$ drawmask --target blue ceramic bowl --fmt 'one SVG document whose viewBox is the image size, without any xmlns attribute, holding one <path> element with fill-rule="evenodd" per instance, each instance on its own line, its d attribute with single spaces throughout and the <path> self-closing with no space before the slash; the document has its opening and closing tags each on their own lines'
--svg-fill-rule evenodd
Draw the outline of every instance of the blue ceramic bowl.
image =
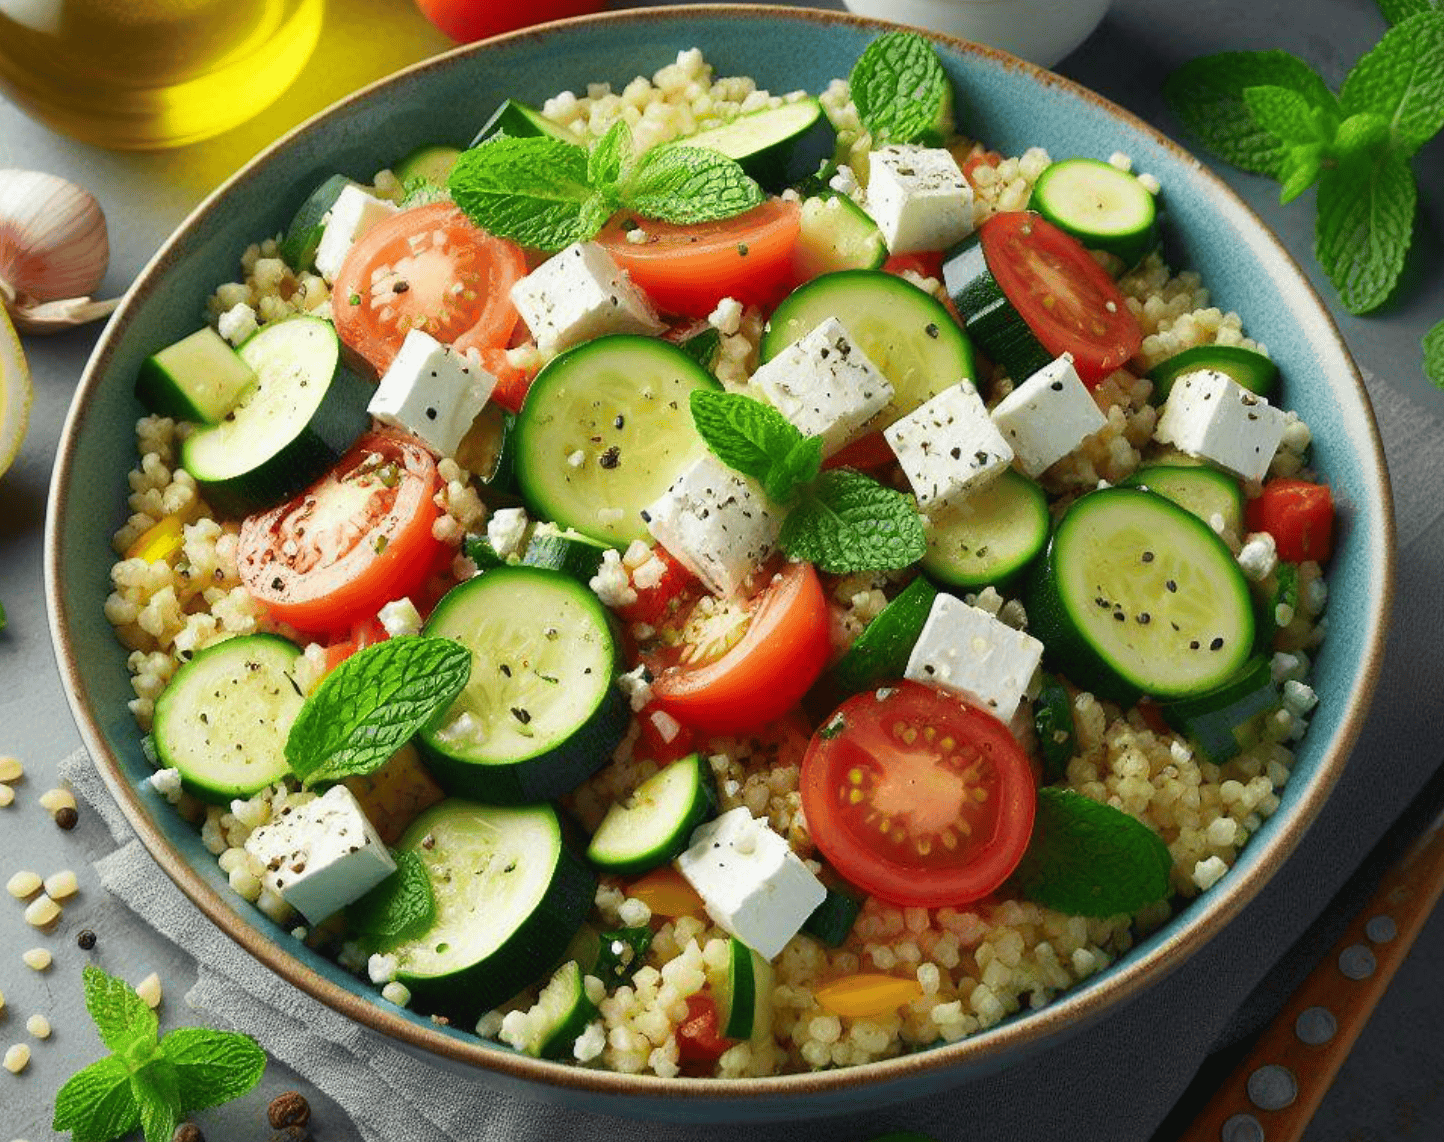
<svg viewBox="0 0 1444 1142">
<path fill-rule="evenodd" d="M 817 1116 L 927 1093 L 993 1069 L 1034 1045 L 1076 1029 L 1166 976 L 1240 911 L 1293 849 L 1332 788 L 1356 736 L 1377 677 L 1392 581 L 1394 537 L 1382 448 L 1361 380 L 1330 318 L 1297 266 L 1244 203 L 1194 159 L 1140 121 L 1080 87 L 998 52 L 939 37 L 937 45 L 958 92 L 959 121 L 1004 154 L 1041 144 L 1057 156 L 1128 153 L 1165 186 L 1169 263 L 1200 270 L 1219 305 L 1242 313 L 1249 333 L 1267 343 L 1284 376 L 1283 404 L 1298 410 L 1314 430 L 1314 464 L 1331 483 L 1339 508 L 1338 546 L 1331 571 L 1329 634 L 1315 665 L 1320 704 L 1279 808 L 1225 879 L 1115 964 L 1039 1012 L 1027 1013 L 963 1042 L 860 1068 L 732 1083 L 623 1076 L 537 1061 L 375 1002 L 373 990 L 301 946 L 233 893 L 197 835 L 143 781 L 150 772 L 125 702 L 130 696 L 123 653 L 103 614 L 112 530 L 124 517 L 125 480 L 139 408 L 131 387 L 142 357 L 191 331 L 198 306 L 216 284 L 232 278 L 239 254 L 255 237 L 280 231 L 308 189 L 336 170 L 362 179 L 421 141 L 465 142 L 503 96 L 537 103 L 559 89 L 650 74 L 681 50 L 700 45 L 721 74 L 749 74 L 769 90 L 820 89 L 846 73 L 881 25 L 834 12 L 739 7 L 633 12 L 563 23 L 458 50 L 371 86 L 315 118 L 259 156 L 195 211 L 142 273 L 96 349 L 69 413 L 51 493 L 46 552 L 47 589 L 55 643 L 72 708 L 89 749 L 144 843 L 184 891 L 236 941 L 292 983 L 357 1020 L 481 1081 L 609 1114 L 705 1121 Z"/>
</svg>

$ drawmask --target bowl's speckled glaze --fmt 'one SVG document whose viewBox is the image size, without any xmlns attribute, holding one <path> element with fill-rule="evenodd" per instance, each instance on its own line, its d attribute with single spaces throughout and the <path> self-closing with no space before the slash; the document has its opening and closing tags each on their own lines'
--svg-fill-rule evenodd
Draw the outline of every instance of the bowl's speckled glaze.
<svg viewBox="0 0 1444 1142">
<path fill-rule="evenodd" d="M 1175 969 L 1245 906 L 1294 847 L 1334 784 L 1357 734 L 1378 674 L 1393 579 L 1393 524 L 1381 446 L 1360 377 L 1323 305 L 1291 259 L 1242 201 L 1195 160 L 1136 118 L 1077 86 L 990 49 L 939 38 L 939 50 L 957 89 L 959 123 L 1004 154 L 1041 144 L 1055 156 L 1127 154 L 1161 181 L 1167 207 L 1166 252 L 1171 265 L 1201 270 L 1217 304 L 1242 314 L 1247 332 L 1266 343 L 1285 376 L 1282 403 L 1299 411 L 1314 430 L 1314 465 L 1331 482 L 1339 509 L 1338 549 L 1330 572 L 1329 632 L 1313 678 L 1321 700 L 1279 811 L 1250 842 L 1230 876 L 1115 964 L 1051 1004 L 963 1042 L 860 1068 L 731 1083 L 625 1076 L 536 1061 L 375 1001 L 374 990 L 304 948 L 234 894 L 198 837 L 143 780 L 150 772 L 129 712 L 125 655 L 103 615 L 112 532 L 124 516 L 125 472 L 134 454 L 132 381 L 142 357 L 194 330 L 208 292 L 233 276 L 240 253 L 253 239 L 280 231 L 311 188 L 336 170 L 366 181 L 375 170 L 424 141 L 464 145 L 494 106 L 508 95 L 536 103 L 559 89 L 650 74 L 684 48 L 701 46 L 720 74 L 750 74 L 771 91 L 819 90 L 850 67 L 880 25 L 859 18 L 808 10 L 710 7 L 624 13 L 545 27 L 449 53 L 366 89 L 309 122 L 262 154 L 196 210 L 144 270 L 97 347 L 70 409 L 50 496 L 46 559 L 48 604 L 62 674 L 83 739 L 142 840 L 184 891 L 240 945 L 295 985 L 408 1047 L 496 1086 L 609 1114 L 695 1121 L 812 1117 L 924 1094 L 986 1073 L 1040 1043 L 1076 1030 Z"/>
</svg>

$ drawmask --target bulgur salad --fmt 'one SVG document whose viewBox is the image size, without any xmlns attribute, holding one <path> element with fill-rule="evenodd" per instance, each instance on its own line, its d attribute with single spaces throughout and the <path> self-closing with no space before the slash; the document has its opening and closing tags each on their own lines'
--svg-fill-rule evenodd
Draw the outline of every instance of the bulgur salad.
<svg viewBox="0 0 1444 1142">
<path fill-rule="evenodd" d="M 950 83 L 925 39 L 900 32 L 874 40 L 851 73 L 820 94 L 772 95 L 686 51 L 650 78 L 498 107 L 466 151 L 426 144 L 363 184 L 339 173 L 313 191 L 285 233 L 253 245 L 207 303 L 204 328 L 146 360 L 136 385 L 145 415 L 105 613 L 125 647 L 153 786 L 197 826 L 234 890 L 291 935 L 377 985 L 383 1000 L 531 1054 L 629 1073 L 753 1076 L 865 1063 L 978 1033 L 1098 972 L 1223 876 L 1278 802 L 1315 699 L 1307 681 L 1323 622 L 1333 501 L 1308 464 L 1308 426 L 1273 402 L 1279 370 L 1194 274 L 1164 264 L 1154 201 L 1167 191 L 1122 154 L 1056 159 L 1038 147 L 1006 158 L 954 122 Z"/>
</svg>

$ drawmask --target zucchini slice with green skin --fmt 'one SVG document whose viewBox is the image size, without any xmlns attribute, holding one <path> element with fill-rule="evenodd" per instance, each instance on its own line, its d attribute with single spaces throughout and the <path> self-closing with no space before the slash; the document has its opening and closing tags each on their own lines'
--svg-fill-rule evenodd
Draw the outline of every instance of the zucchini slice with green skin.
<svg viewBox="0 0 1444 1142">
<path fill-rule="evenodd" d="M 153 740 L 160 767 L 178 769 L 185 789 L 202 800 L 219 804 L 250 796 L 291 773 L 284 751 L 288 733 L 304 701 L 296 676 L 302 655 L 300 647 L 279 636 L 260 634 L 232 638 L 206 648 L 181 665 L 154 705 Z"/>
<path fill-rule="evenodd" d="M 609 872 L 625 876 L 643 873 L 670 861 L 689 846 L 692 831 L 715 812 L 717 804 L 711 767 L 700 754 L 694 753 L 667 766 L 644 781 L 625 801 L 614 802 L 593 836 L 586 855 L 592 863 Z"/>
<path fill-rule="evenodd" d="M 1198 697 L 1160 704 L 1159 712 L 1167 723 L 1190 741 L 1202 760 L 1220 765 L 1260 741 L 1263 720 L 1281 705 L 1281 695 L 1272 678 L 1269 659 L 1257 657 L 1248 662 L 1238 674 L 1218 689 Z"/>
<path fill-rule="evenodd" d="M 746 1040 L 760 1038 L 769 1034 L 771 1028 L 774 973 L 771 964 L 756 952 L 734 937 L 730 940 L 728 969 L 725 979 L 714 987 L 720 1033 L 727 1038 Z"/>
<path fill-rule="evenodd" d="M 516 415 L 492 402 L 487 402 L 458 446 L 456 461 L 474 475 L 488 491 L 502 494 L 514 492 L 516 485 Z"/>
<path fill-rule="evenodd" d="M 549 800 L 570 791 L 606 763 L 625 732 L 631 711 L 613 681 L 619 653 L 606 610 L 588 588 L 562 572 L 534 567 L 502 566 L 455 586 L 438 604 L 423 630 L 427 636 L 451 638 L 472 650 L 473 662 L 469 683 L 453 703 L 420 734 L 433 774 L 447 791 L 495 804 L 517 804 Z"/>
<path fill-rule="evenodd" d="M 1189 511 L 1212 528 L 1215 515 L 1223 521 L 1222 537 L 1235 543 L 1241 539 L 1244 519 L 1245 500 L 1241 484 L 1230 475 L 1205 465 L 1171 464 L 1155 464 L 1142 467 L 1121 482 L 1120 486 L 1143 488 L 1162 496 Z"/>
<path fill-rule="evenodd" d="M 794 256 L 794 267 L 798 279 L 810 280 L 828 273 L 852 269 L 877 270 L 886 262 L 888 254 L 884 236 L 871 217 L 844 194 L 831 193 L 805 199 L 801 206 L 800 229 Z"/>
<path fill-rule="evenodd" d="M 835 132 L 817 99 L 809 97 L 776 107 L 745 113 L 725 124 L 686 136 L 664 145 L 711 150 L 733 159 L 763 188 L 775 192 L 813 171 L 835 146 Z"/>
<path fill-rule="evenodd" d="M 640 512 L 665 492 L 679 473 L 707 450 L 691 419 L 690 392 L 720 387 L 684 350 L 660 339 L 628 334 L 602 336 L 559 355 L 539 373 L 530 390 L 517 425 L 517 463 L 520 488 L 531 514 L 611 545 L 624 547 L 634 540 L 652 541 Z"/>
<path fill-rule="evenodd" d="M 1183 351 L 1161 362 L 1145 375 L 1155 386 L 1149 402 L 1160 406 L 1167 399 L 1176 378 L 1190 372 L 1205 370 L 1221 371 L 1246 389 L 1261 396 L 1270 397 L 1278 382 L 1279 373 L 1277 365 L 1262 353 L 1239 346 L 1211 344 L 1197 346 Z"/>
<path fill-rule="evenodd" d="M 208 326 L 145 359 L 136 382 L 136 395 L 154 414 L 211 426 L 218 423 L 256 382 L 256 374 L 213 329 Z"/>
<path fill-rule="evenodd" d="M 1061 780 L 1066 774 L 1068 764 L 1076 753 L 1076 731 L 1071 696 L 1059 678 L 1045 673 L 1042 677 L 1040 692 L 1033 704 L 1035 730 L 1043 763 L 1044 778 L 1048 781 Z"/>
<path fill-rule="evenodd" d="M 555 529 L 543 530 L 547 525 L 539 525 L 529 539 L 521 559 L 521 565 L 560 571 L 586 585 L 597 573 L 610 546 L 584 536 L 559 532 Z"/>
<path fill-rule="evenodd" d="M 571 131 L 547 119 L 539 110 L 515 100 L 507 99 L 493 113 L 470 143 L 472 148 L 500 135 L 516 138 L 546 136 L 574 145 L 580 145 L 582 141 Z"/>
<path fill-rule="evenodd" d="M 947 253 L 942 269 L 944 284 L 969 336 L 986 355 L 1003 368 L 1007 375 L 1020 383 L 1054 360 L 1054 355 L 1047 350 L 1006 296 L 988 267 L 979 236 L 975 231 Z"/>
<path fill-rule="evenodd" d="M 892 600 L 864 629 L 848 650 L 832 668 L 830 681 L 838 692 L 837 700 L 876 686 L 885 681 L 903 677 L 910 653 L 923 628 L 937 592 L 925 577 L 919 576 Z"/>
<path fill-rule="evenodd" d="M 941 302 L 900 277 L 877 270 L 846 270 L 823 275 L 801 286 L 779 304 L 768 323 L 760 347 L 760 359 L 765 364 L 830 317 L 840 320 L 850 338 L 895 387 L 894 399 L 874 424 L 880 429 L 912 411 L 932 397 L 962 381 L 976 378 L 976 366 L 971 343 Z"/>
<path fill-rule="evenodd" d="M 438 1013 L 468 1025 L 536 980 L 540 966 L 558 962 L 592 906 L 597 877 L 564 840 L 560 819 L 552 806 L 497 807 L 451 798 L 424 811 L 402 836 L 397 847 L 416 853 L 425 865 L 436 904 L 436 917 L 426 931 L 382 949 L 397 958 L 397 979 L 409 989 L 419 1010 Z"/>
<path fill-rule="evenodd" d="M 1109 487 L 1076 499 L 1058 523 L 1044 559 L 1034 564 L 1027 577 L 1026 601 L 1031 633 L 1044 642 L 1048 664 L 1095 694 L 1131 705 L 1142 693 L 1165 699 L 1193 697 L 1214 691 L 1240 670 L 1254 644 L 1254 617 L 1248 585 L 1228 547 L 1197 517 L 1161 496 L 1139 489 Z"/>
<path fill-rule="evenodd" d="M 1051 524 L 1046 495 L 1037 483 L 1010 469 L 983 491 L 971 495 L 956 508 L 933 518 L 927 537 L 927 547 L 921 562 L 923 570 L 943 584 L 970 589 L 1005 583 L 1032 561 L 1046 545 Z"/>
<path fill-rule="evenodd" d="M 1257 644 L 1261 651 L 1269 651 L 1279 632 L 1290 624 L 1299 609 L 1299 570 L 1297 564 L 1280 561 L 1272 575 L 1259 585 L 1256 610 Z"/>
<path fill-rule="evenodd" d="M 222 513 L 240 515 L 284 501 L 324 473 L 371 424 L 367 406 L 373 389 L 341 366 L 341 346 L 332 324 L 317 317 L 296 316 L 266 326 L 238 347 L 238 355 L 258 378 L 221 422 L 190 434 L 181 447 L 182 463 L 201 486 L 203 498 Z"/>
<path fill-rule="evenodd" d="M 1058 228 L 1078 239 L 1088 249 L 1103 250 L 1118 257 L 1127 269 L 1135 265 L 1158 244 L 1155 198 L 1134 175 L 1102 161 L 1082 157 L 1054 162 L 1036 179 L 1027 209 L 1035 211 Z"/>
<path fill-rule="evenodd" d="M 802 929 L 830 947 L 840 947 L 845 943 L 865 902 L 866 895 L 854 889 L 825 868 L 822 878 L 827 894 L 823 901 L 805 921 Z"/>
<path fill-rule="evenodd" d="M 449 177 L 461 153 L 457 148 L 443 145 L 425 145 L 414 150 L 393 166 L 392 173 L 403 186 L 411 181 L 419 179 L 443 190 L 447 188 Z"/>
<path fill-rule="evenodd" d="M 336 173 L 327 179 L 311 193 L 293 217 L 280 244 L 279 252 L 283 260 L 297 273 L 314 269 L 314 259 L 324 232 L 326 215 L 333 207 L 342 190 L 348 186 L 361 186 L 357 181 Z"/>
<path fill-rule="evenodd" d="M 535 1006 L 541 1008 L 541 1018 L 534 1023 L 527 1039 L 520 1047 L 523 1053 L 535 1057 L 563 1060 L 572 1058 L 575 1041 L 597 1015 L 597 1007 L 587 995 L 582 971 L 576 960 L 570 960 L 560 966 L 540 992 Z"/>
</svg>

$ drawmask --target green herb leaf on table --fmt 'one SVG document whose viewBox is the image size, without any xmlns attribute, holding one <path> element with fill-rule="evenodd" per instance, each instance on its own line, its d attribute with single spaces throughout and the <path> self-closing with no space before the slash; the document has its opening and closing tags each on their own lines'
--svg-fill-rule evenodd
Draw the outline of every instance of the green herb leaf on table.
<svg viewBox="0 0 1444 1142">
<path fill-rule="evenodd" d="M 711 390 L 694 390 L 689 397 L 690 409 L 697 431 L 712 452 L 726 465 L 768 487 L 773 469 L 781 465 L 803 439 L 801 432 L 772 406 L 742 395 Z M 769 490 L 769 498 L 775 498 Z"/>
<path fill-rule="evenodd" d="M 779 543 L 789 558 L 811 562 L 828 573 L 843 574 L 867 570 L 887 570 L 905 566 L 921 558 L 927 546 L 922 522 L 908 497 L 848 468 L 823 473 L 783 522 Z"/>
<path fill-rule="evenodd" d="M 1320 180 L 1315 235 L 1316 258 L 1334 284 L 1346 309 L 1361 315 L 1383 304 L 1398 281 L 1411 240 L 1417 195 L 1415 180 L 1406 156 L 1394 149 L 1374 161 L 1367 155 L 1326 170 Z"/>
<path fill-rule="evenodd" d="M 140 1108 L 140 1122 L 146 1142 L 170 1142 L 182 1115 L 179 1077 L 174 1064 L 162 1055 L 156 1055 L 134 1071 L 130 1079 Z"/>
<path fill-rule="evenodd" d="M 130 1058 L 147 1057 L 157 1044 L 158 1020 L 155 1012 L 140 999 L 133 988 L 122 980 L 110 976 L 94 966 L 87 966 L 83 973 L 85 1006 L 96 1026 L 102 1043 L 113 1053 Z"/>
<path fill-rule="evenodd" d="M 1296 145 L 1286 151 L 1281 172 L 1280 204 L 1287 204 L 1304 192 L 1317 181 L 1322 171 L 1326 146 L 1322 143 Z"/>
<path fill-rule="evenodd" d="M 1444 390 L 1444 320 L 1431 328 L 1424 337 L 1422 344 L 1424 356 L 1424 372 L 1433 384 Z"/>
<path fill-rule="evenodd" d="M 860 118 L 876 143 L 940 143 L 952 109 L 952 88 L 934 48 L 927 39 L 913 32 L 890 32 L 870 42 L 850 74 L 850 90 Z"/>
<path fill-rule="evenodd" d="M 1434 0 L 1375 0 L 1382 15 L 1392 24 L 1397 24 L 1418 13 L 1438 10 L 1439 4 Z"/>
<path fill-rule="evenodd" d="M 448 707 L 466 685 L 471 669 L 471 651 L 449 639 L 406 637 L 384 641 L 354 654 L 329 674 L 302 707 L 290 731 L 285 750 L 288 763 L 305 786 L 366 774 L 380 767 L 436 714 Z"/>
<path fill-rule="evenodd" d="M 1314 106 L 1302 95 L 1288 88 L 1274 85 L 1262 85 L 1246 88 L 1243 93 L 1245 105 L 1256 123 L 1286 144 L 1304 144 L 1326 141 L 1332 138 L 1338 125 L 1330 108 Z"/>
<path fill-rule="evenodd" d="M 109 1142 L 130 1132 L 140 1125 L 141 1111 L 131 1081 L 131 1072 L 125 1061 L 117 1055 L 110 1055 L 88 1066 L 71 1077 L 57 1093 L 52 1128 L 57 1131 L 71 1131 L 73 1142 Z"/>
<path fill-rule="evenodd" d="M 1373 149 L 1389 139 L 1389 121 L 1382 115 L 1371 112 L 1361 112 L 1349 116 L 1340 124 L 1329 149 L 1336 159 L 1343 160 Z"/>
<path fill-rule="evenodd" d="M 1372 50 L 1362 57 L 1347 76 L 1340 93 L 1340 103 L 1347 114 L 1370 112 L 1385 116 L 1390 124 L 1393 143 L 1410 156 L 1444 127 L 1444 10 L 1415 15 L 1391 29 Z"/>
<path fill-rule="evenodd" d="M 513 138 L 501 135 L 462 153 L 448 181 L 453 199 L 475 224 L 493 235 L 552 253 L 594 235 L 612 211 L 589 180 L 589 151 L 550 137 Z"/>
<path fill-rule="evenodd" d="M 266 1065 L 266 1054 L 253 1039 L 243 1034 L 200 1028 L 181 1028 L 168 1033 L 161 1042 L 161 1050 L 174 1069 L 177 1076 L 181 1113 L 186 1114 L 232 1101 L 248 1092 L 260 1081 Z"/>
<path fill-rule="evenodd" d="M 675 224 L 690 224 L 711 221 L 743 213 L 761 204 L 766 198 L 759 185 L 747 175 L 735 160 L 706 149 L 672 145 L 653 148 L 640 157 L 622 191 L 623 202 L 643 217 Z"/>
<path fill-rule="evenodd" d="M 417 853 L 407 850 L 392 852 L 398 870 L 347 908 L 346 917 L 352 928 L 363 935 L 383 941 L 402 939 L 429 926 L 435 916 L 435 900 L 424 862 Z"/>
<path fill-rule="evenodd" d="M 1169 895 L 1172 858 L 1163 840 L 1145 825 L 1124 812 L 1065 788 L 1040 788 L 1032 840 L 1011 880 L 1025 898 L 1072 915 L 1103 917 L 1132 912 Z"/>
</svg>

